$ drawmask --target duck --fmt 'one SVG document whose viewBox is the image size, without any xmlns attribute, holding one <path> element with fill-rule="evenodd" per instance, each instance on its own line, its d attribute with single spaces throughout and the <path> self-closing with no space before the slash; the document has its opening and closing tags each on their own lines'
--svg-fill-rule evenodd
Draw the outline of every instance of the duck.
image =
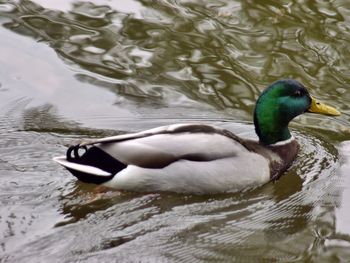
<svg viewBox="0 0 350 263">
<path fill-rule="evenodd" d="M 295 117 L 305 113 L 315 113 L 332 116 L 337 116 L 341 113 L 334 108 L 316 100 L 300 82 L 290 79 L 283 79 L 273 83 L 264 90 L 258 98 L 254 110 L 254 125 L 258 140 L 241 138 L 230 131 L 216 126 L 200 123 L 174 124 L 155 128 L 139 132 L 83 141 L 68 148 L 65 155 L 53 158 L 53 160 L 64 167 L 74 176 L 82 182 L 95 184 L 121 191 L 146 192 L 169 192 L 193 194 L 211 194 L 237 192 L 250 188 L 254 188 L 276 180 L 292 165 L 296 158 L 300 147 L 296 139 L 289 130 L 288 125 Z"/>
</svg>

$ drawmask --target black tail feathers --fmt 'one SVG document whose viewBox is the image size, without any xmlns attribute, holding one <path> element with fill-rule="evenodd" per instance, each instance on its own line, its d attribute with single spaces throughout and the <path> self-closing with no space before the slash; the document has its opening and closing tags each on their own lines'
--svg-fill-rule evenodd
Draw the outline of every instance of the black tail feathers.
<svg viewBox="0 0 350 263">
<path fill-rule="evenodd" d="M 114 177 L 114 175 L 128 166 L 114 158 L 96 146 L 93 146 L 89 148 L 85 146 L 76 145 L 68 148 L 66 155 L 67 161 L 78 164 L 92 166 L 98 168 L 111 174 L 110 176 L 104 176 L 92 174 L 66 167 L 71 173 L 81 181 L 88 183 L 100 184 L 110 180 Z M 82 154 L 79 152 L 84 151 Z"/>
</svg>

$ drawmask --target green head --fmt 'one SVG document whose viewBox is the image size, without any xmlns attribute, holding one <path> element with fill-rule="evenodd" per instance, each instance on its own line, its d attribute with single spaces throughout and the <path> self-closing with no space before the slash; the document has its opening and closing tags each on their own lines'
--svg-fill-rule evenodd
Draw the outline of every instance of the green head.
<svg viewBox="0 0 350 263">
<path fill-rule="evenodd" d="M 288 126 L 289 123 L 293 118 L 306 112 L 306 111 L 332 115 L 339 115 L 340 113 L 333 108 L 319 103 L 311 97 L 309 93 L 303 85 L 297 81 L 288 79 L 278 81 L 269 86 L 260 96 L 256 104 L 254 115 L 254 119 L 255 129 L 261 143 L 267 145 L 272 144 L 289 139 L 291 136 Z"/>
</svg>

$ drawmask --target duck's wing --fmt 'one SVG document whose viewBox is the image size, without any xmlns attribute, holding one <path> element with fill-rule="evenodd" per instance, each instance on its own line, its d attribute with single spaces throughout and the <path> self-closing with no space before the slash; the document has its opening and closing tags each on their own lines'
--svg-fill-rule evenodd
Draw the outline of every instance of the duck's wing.
<svg viewBox="0 0 350 263">
<path fill-rule="evenodd" d="M 188 160 L 201 162 L 236 156 L 242 152 L 247 150 L 239 141 L 235 139 L 235 135 L 225 130 L 213 126 L 197 124 L 181 124 L 161 127 L 137 133 L 109 137 L 81 143 L 68 149 L 66 157 L 58 157 L 54 159 L 68 169 L 86 172 L 88 167 L 89 173 L 96 174 L 97 172 L 101 175 L 115 174 L 129 165 L 133 165 L 144 168 L 162 168 L 170 164 L 179 160 Z M 85 154 L 80 154 L 82 148 L 86 150 Z M 90 169 L 91 166 L 96 169 Z"/>
<path fill-rule="evenodd" d="M 118 136 L 100 139 L 85 145 L 94 145 L 114 158 L 125 164 L 131 164 L 146 168 L 161 168 L 180 159 L 196 161 L 208 161 L 237 155 L 238 153 L 247 150 L 239 142 L 231 137 L 227 136 L 228 132 L 222 129 L 207 125 L 191 124 L 183 124 L 179 125 L 173 125 L 161 127 L 143 132 Z"/>
</svg>

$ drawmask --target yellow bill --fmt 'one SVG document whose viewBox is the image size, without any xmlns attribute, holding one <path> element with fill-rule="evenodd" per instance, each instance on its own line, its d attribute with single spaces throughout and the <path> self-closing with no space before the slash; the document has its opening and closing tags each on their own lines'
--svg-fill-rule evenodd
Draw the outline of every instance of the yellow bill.
<svg viewBox="0 0 350 263">
<path fill-rule="evenodd" d="M 339 111 L 332 107 L 325 104 L 319 102 L 314 98 L 312 96 L 312 102 L 310 107 L 307 112 L 316 113 L 328 115 L 337 116 L 341 115 L 341 113 Z"/>
</svg>

